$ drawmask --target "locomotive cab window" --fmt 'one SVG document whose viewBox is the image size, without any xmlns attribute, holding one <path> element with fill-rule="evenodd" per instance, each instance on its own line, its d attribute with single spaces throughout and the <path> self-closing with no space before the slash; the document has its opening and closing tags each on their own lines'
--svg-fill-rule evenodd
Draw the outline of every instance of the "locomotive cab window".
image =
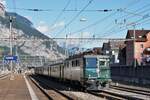
<svg viewBox="0 0 150 100">
<path fill-rule="evenodd" d="M 106 66 L 106 61 L 99 61 L 99 65 L 102 66 Z"/>
<path fill-rule="evenodd" d="M 96 68 L 97 64 L 97 59 L 95 58 L 86 58 L 86 67 L 89 68 Z"/>
</svg>

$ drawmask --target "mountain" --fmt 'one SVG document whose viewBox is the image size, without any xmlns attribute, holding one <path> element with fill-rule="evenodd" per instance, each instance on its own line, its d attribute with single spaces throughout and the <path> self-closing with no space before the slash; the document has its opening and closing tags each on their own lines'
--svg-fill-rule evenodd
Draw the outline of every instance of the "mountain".
<svg viewBox="0 0 150 100">
<path fill-rule="evenodd" d="M 33 27 L 33 23 L 31 21 L 24 17 L 16 13 L 7 12 L 6 11 L 5 16 L 0 16 L 0 37 L 1 41 L 0 44 L 0 48 L 1 48 L 5 47 L 6 48 L 1 50 L 6 51 L 8 51 L 4 53 L 4 52 L 1 54 L 5 55 L 9 55 L 9 51 L 10 43 L 9 39 L 10 35 L 10 21 L 9 19 L 11 15 L 13 17 L 12 24 L 12 31 L 13 43 L 12 41 L 13 47 L 13 55 L 15 55 L 17 53 L 19 55 L 20 59 L 26 56 L 35 57 L 37 58 L 37 56 L 40 57 L 42 57 L 49 60 L 50 62 L 51 60 L 64 59 L 65 57 L 65 50 L 57 44 L 54 40 L 43 34 Z M 5 38 L 7 39 L 4 39 Z"/>
</svg>

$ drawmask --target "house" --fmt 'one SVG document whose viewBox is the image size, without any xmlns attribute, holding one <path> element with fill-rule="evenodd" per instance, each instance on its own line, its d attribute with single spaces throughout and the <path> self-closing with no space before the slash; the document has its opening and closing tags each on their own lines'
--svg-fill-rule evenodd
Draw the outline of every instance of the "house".
<svg viewBox="0 0 150 100">
<path fill-rule="evenodd" d="M 109 55 L 110 48 L 109 43 L 103 43 L 102 50 L 102 54 L 105 55 Z"/>
<path fill-rule="evenodd" d="M 135 42 L 134 40 L 128 41 L 125 42 L 126 46 L 126 65 L 133 65 L 134 61 L 136 61 L 138 65 L 144 64 L 144 60 L 143 59 L 150 56 L 148 52 L 149 52 L 148 49 L 149 47 L 150 49 L 150 30 L 128 30 L 126 37 L 126 39 L 134 39 L 134 31 L 135 33 Z"/>
<path fill-rule="evenodd" d="M 110 64 L 113 65 L 119 64 L 119 59 L 118 58 L 120 47 L 120 46 L 124 45 L 124 42 L 122 41 L 110 41 L 107 43 L 103 43 L 102 49 L 103 55 L 109 55 L 110 57 Z"/>
<path fill-rule="evenodd" d="M 124 44 L 120 46 L 119 49 L 118 60 L 119 58 L 119 65 L 126 65 L 126 45 Z"/>
</svg>

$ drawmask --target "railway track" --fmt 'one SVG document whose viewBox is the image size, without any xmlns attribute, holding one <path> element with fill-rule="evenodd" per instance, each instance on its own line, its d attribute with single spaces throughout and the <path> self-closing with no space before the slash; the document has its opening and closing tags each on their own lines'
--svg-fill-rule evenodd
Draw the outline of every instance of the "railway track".
<svg viewBox="0 0 150 100">
<path fill-rule="evenodd" d="M 89 93 L 96 96 L 104 98 L 110 100 L 125 100 L 125 98 L 121 97 L 119 97 L 115 95 L 108 93 L 106 93 L 102 91 L 97 92 L 89 91 L 87 92 Z"/>
<path fill-rule="evenodd" d="M 150 92 L 149 90 L 137 89 L 128 87 L 124 87 L 112 85 L 111 84 L 109 89 L 104 89 L 99 91 L 93 92 L 95 91 L 87 91 L 90 93 L 94 95 L 108 99 L 119 100 L 150 100 Z"/>
<path fill-rule="evenodd" d="M 124 91 L 135 93 L 145 95 L 150 96 L 150 91 L 146 90 L 139 89 L 127 87 L 118 86 L 112 85 L 110 85 L 110 88 Z"/>
<path fill-rule="evenodd" d="M 10 74 L 11 73 L 3 73 L 5 74 L 0 74 L 0 80 L 6 79 Z"/>
<path fill-rule="evenodd" d="M 50 85 L 48 81 L 43 79 L 38 79 L 40 78 L 36 77 L 29 76 L 29 77 L 34 84 L 43 92 L 48 99 L 53 100 L 74 100 L 75 97 L 69 96 L 66 94 L 62 92 L 51 86 Z"/>
<path fill-rule="evenodd" d="M 39 85 L 40 88 L 44 88 L 41 90 L 44 91 L 48 97 L 49 98 L 51 99 L 51 95 L 48 94 L 52 94 L 51 91 L 52 90 L 58 93 L 59 94 L 53 94 L 56 95 L 60 95 L 60 94 L 64 97 L 65 97 L 66 100 L 105 100 L 104 98 L 100 98 L 100 97 L 94 95 L 87 92 L 84 92 L 80 91 L 74 87 L 73 87 L 68 84 L 69 85 L 64 84 L 54 81 L 51 80 L 51 79 L 43 77 L 44 76 L 40 76 L 38 77 L 33 75 L 32 78 L 31 76 L 32 81 L 36 81 L 33 83 L 37 83 L 35 84 Z M 61 97 L 57 97 L 59 98 L 52 98 L 55 100 L 62 100 Z M 43 82 L 45 83 L 41 83 L 41 81 Z M 50 91 L 50 92 L 48 92 L 49 90 Z"/>
<path fill-rule="evenodd" d="M 54 86 L 55 85 L 62 87 L 64 86 L 59 86 L 63 84 L 60 83 L 60 85 L 58 84 L 51 84 L 49 81 L 49 79 L 41 77 L 42 76 L 37 77 L 33 76 L 31 78 L 34 83 L 40 87 L 42 91 L 46 94 L 49 99 L 53 99 L 56 100 L 62 98 L 60 99 L 65 100 L 92 100 L 88 98 L 88 99 L 79 98 L 80 96 L 78 95 L 82 94 L 86 96 L 91 95 L 88 97 L 94 96 L 98 98 L 99 99 L 95 99 L 93 100 L 98 100 L 104 98 L 106 100 L 106 99 L 111 100 L 148 100 L 150 99 L 148 96 L 149 96 L 149 93 L 142 93 L 142 94 L 138 92 L 127 91 L 125 91 L 129 89 L 124 90 L 126 89 L 114 88 L 110 87 L 109 89 L 104 89 L 97 91 L 87 91 L 87 93 L 79 92 L 78 93 L 74 90 L 70 88 L 73 92 L 72 92 L 69 90 L 67 90 L 63 88 L 59 89 Z M 74 91 L 75 95 L 71 93 L 73 93 Z M 149 99 L 147 99 L 148 97 Z"/>
<path fill-rule="evenodd" d="M 143 100 L 145 99 L 141 99 L 137 97 L 133 97 L 129 95 L 121 94 L 118 92 L 119 93 L 114 92 L 111 90 L 112 91 L 108 90 L 101 90 L 97 92 L 90 91 L 89 93 L 90 93 L 99 97 L 100 97 L 110 100 Z"/>
</svg>

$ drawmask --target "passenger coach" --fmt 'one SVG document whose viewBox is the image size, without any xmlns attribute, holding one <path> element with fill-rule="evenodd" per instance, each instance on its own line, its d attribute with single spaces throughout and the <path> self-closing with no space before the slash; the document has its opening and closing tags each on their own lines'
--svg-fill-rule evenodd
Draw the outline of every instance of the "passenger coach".
<svg viewBox="0 0 150 100">
<path fill-rule="evenodd" d="M 47 67 L 40 67 L 35 69 L 35 73 L 37 74 L 46 75 L 50 77 L 51 77 L 64 81 L 70 81 L 71 83 L 75 83 L 80 85 L 85 88 L 89 90 L 96 90 L 101 88 L 104 87 L 108 86 L 110 81 L 111 81 L 110 74 L 109 62 L 109 58 L 108 56 L 100 55 L 76 55 L 68 58 L 61 63 L 58 63 L 52 64 Z"/>
</svg>

